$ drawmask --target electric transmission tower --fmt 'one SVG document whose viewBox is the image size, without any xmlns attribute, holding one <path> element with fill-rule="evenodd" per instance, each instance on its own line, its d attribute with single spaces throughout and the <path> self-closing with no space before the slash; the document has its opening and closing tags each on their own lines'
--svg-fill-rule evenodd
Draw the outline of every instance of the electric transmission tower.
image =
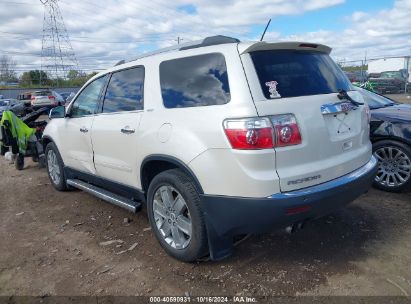
<svg viewBox="0 0 411 304">
<path fill-rule="evenodd" d="M 49 79 L 54 79 L 58 81 L 60 79 L 67 79 L 68 73 L 71 69 L 80 72 L 79 65 L 72 47 L 63 19 L 58 3 L 59 0 L 39 0 L 44 6 L 44 13 L 41 60 L 41 69 L 46 72 Z"/>
</svg>

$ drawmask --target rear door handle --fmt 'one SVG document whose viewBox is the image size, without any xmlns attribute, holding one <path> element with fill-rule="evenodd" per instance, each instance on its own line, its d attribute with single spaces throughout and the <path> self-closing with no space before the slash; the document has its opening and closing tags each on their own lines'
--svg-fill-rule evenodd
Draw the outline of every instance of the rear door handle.
<svg viewBox="0 0 411 304">
<path fill-rule="evenodd" d="M 81 127 L 80 130 L 80 132 L 85 133 L 89 132 L 87 131 L 89 130 L 85 127 Z"/>
<path fill-rule="evenodd" d="M 121 129 L 121 132 L 125 134 L 130 134 L 135 133 L 135 129 L 131 129 L 129 126 L 125 126 L 125 127 Z"/>
</svg>

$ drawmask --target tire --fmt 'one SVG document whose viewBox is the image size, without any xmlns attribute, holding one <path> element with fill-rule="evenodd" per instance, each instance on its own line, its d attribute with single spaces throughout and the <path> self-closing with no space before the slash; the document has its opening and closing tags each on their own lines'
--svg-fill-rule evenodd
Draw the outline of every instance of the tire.
<svg viewBox="0 0 411 304">
<path fill-rule="evenodd" d="M 398 141 L 388 140 L 383 140 L 373 144 L 373 153 L 378 161 L 378 172 L 373 184 L 377 188 L 385 191 L 394 192 L 399 192 L 409 187 L 411 183 L 411 147 Z"/>
<path fill-rule="evenodd" d="M 51 183 L 56 190 L 61 191 L 67 191 L 68 189 L 66 182 L 66 178 L 64 172 L 64 164 L 61 157 L 59 152 L 56 146 L 52 141 L 46 146 L 45 155 L 45 159 L 47 172 Z"/>
<path fill-rule="evenodd" d="M 147 211 L 150 223 L 157 239 L 166 252 L 173 257 L 184 262 L 193 262 L 208 254 L 208 246 L 207 235 L 203 213 L 200 207 L 200 199 L 199 194 L 192 179 L 179 169 L 171 169 L 163 172 L 154 177 L 149 186 L 147 200 Z M 168 204 L 166 197 L 171 197 Z"/>
<path fill-rule="evenodd" d="M 24 169 L 24 155 L 20 153 L 19 152 L 16 156 L 15 163 L 15 168 L 20 171 Z"/>
<path fill-rule="evenodd" d="M 7 152 L 9 151 L 9 148 L 5 146 L 3 146 L 0 142 L 0 155 L 4 156 L 6 153 Z"/>
<path fill-rule="evenodd" d="M 40 156 L 39 155 L 38 162 L 38 167 L 41 168 L 41 169 L 46 167 L 46 163 L 45 156 L 44 154 Z"/>
</svg>

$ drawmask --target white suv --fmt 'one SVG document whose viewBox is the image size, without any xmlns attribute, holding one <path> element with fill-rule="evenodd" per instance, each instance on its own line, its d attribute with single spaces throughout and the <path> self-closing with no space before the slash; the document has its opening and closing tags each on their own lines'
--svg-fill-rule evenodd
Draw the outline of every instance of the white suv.
<svg viewBox="0 0 411 304">
<path fill-rule="evenodd" d="M 41 90 L 43 91 L 36 91 L 32 93 L 31 98 L 31 104 L 33 108 L 49 107 L 53 107 L 55 106 L 64 104 L 64 100 L 62 96 L 60 94 L 55 91 L 45 90 Z"/>
<path fill-rule="evenodd" d="M 51 121 L 46 128 L 43 138 L 50 180 L 56 189 L 79 188 L 136 213 L 146 203 L 148 216 L 155 236 L 168 253 L 179 260 L 192 261 L 208 254 L 214 259 L 224 258 L 232 252 L 233 237 L 244 234 L 267 232 L 279 227 L 300 227 L 305 221 L 324 215 L 353 200 L 369 188 L 376 172 L 376 161 L 372 156 L 369 138 L 369 110 L 344 74 L 329 56 L 331 49 L 324 45 L 295 42 L 279 43 L 253 42 L 243 43 L 234 38 L 215 36 L 203 40 L 150 53 L 102 72 L 86 83 L 67 108 L 57 106 L 50 114 Z"/>
</svg>

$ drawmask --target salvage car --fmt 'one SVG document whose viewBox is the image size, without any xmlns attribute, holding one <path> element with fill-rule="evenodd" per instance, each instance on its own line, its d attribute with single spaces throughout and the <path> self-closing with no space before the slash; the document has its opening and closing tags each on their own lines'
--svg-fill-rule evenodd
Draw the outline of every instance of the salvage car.
<svg viewBox="0 0 411 304">
<path fill-rule="evenodd" d="M 406 74 L 402 71 L 388 71 L 382 72 L 378 78 L 370 78 L 369 81 L 372 85 L 375 91 L 381 94 L 390 93 L 399 93 L 404 92 L 406 86 L 407 80 Z"/>
<path fill-rule="evenodd" d="M 411 183 L 411 105 L 398 103 L 386 97 L 360 88 L 356 89 L 361 92 L 371 111 L 371 121 L 370 134 L 373 145 L 373 151 L 374 155 L 378 160 L 379 166 L 377 174 L 374 182 L 374 186 L 382 190 L 396 192 L 409 188 Z"/>
<path fill-rule="evenodd" d="M 55 91 L 47 90 L 42 90 L 40 91 L 36 91 L 32 93 L 31 98 L 31 106 L 35 109 L 39 109 L 44 107 L 48 107 L 51 108 L 59 105 L 63 105 L 65 103 L 64 99 L 60 94 Z"/>
<path fill-rule="evenodd" d="M 0 99 L 0 120 L 4 111 L 12 111 L 15 115 L 19 116 L 23 116 L 30 112 L 30 111 L 23 101 L 21 101 L 14 99 Z"/>
<path fill-rule="evenodd" d="M 325 45 L 299 42 L 241 42 L 235 38 L 215 36 L 146 54 L 100 73 L 86 83 L 67 108 L 58 106 L 50 111 L 51 122 L 46 127 L 43 138 L 48 174 L 52 185 L 59 191 L 77 188 L 136 213 L 145 203 L 152 231 L 167 254 L 182 261 L 194 261 L 208 254 L 214 261 L 232 254 L 233 240 L 238 235 L 269 232 L 278 228 L 300 229 L 308 220 L 323 216 L 349 203 L 368 190 L 373 182 L 377 167 L 369 137 L 369 110 L 363 99 L 330 56 L 331 48 Z"/>
</svg>

